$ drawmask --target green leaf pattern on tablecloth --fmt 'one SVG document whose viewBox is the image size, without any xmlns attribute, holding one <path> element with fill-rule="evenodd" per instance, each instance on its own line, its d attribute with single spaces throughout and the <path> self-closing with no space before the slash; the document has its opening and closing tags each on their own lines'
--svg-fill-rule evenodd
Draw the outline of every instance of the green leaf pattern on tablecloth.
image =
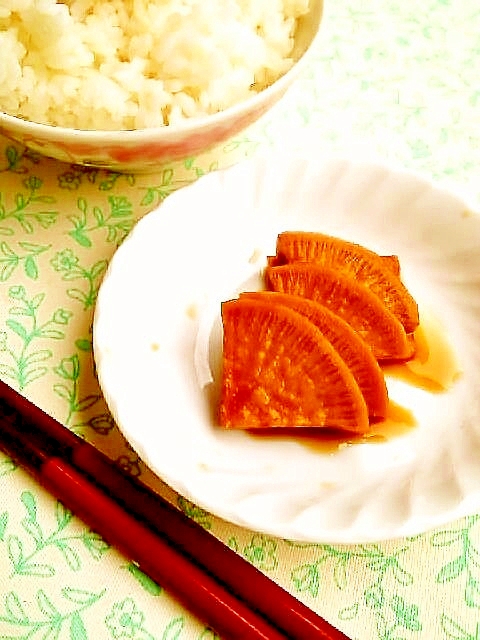
<svg viewBox="0 0 480 640">
<path fill-rule="evenodd" d="M 365 582 L 361 597 L 352 602 L 347 602 L 337 613 L 339 619 L 346 621 L 355 619 L 360 615 L 369 617 L 373 623 L 379 638 L 386 640 L 401 638 L 400 632 L 412 631 L 417 632 L 422 630 L 422 624 L 419 616 L 420 606 L 407 600 L 414 581 L 412 573 L 403 566 L 402 559 L 410 549 L 411 543 L 407 545 L 403 544 L 387 552 L 381 545 L 375 544 L 344 547 L 328 545 L 310 545 L 290 543 L 292 547 L 311 551 L 313 559 L 294 568 L 291 573 L 291 578 L 297 593 L 307 593 L 312 599 L 322 596 L 322 588 L 326 581 L 332 582 L 338 591 L 345 591 L 352 580 L 351 575 L 361 574 L 370 577 Z"/>
<path fill-rule="evenodd" d="M 127 566 L 128 571 L 133 575 L 146 591 L 153 595 L 159 595 L 162 591 L 162 587 L 159 585 L 143 572 L 142 572 L 134 562 L 130 562 Z"/>
<path fill-rule="evenodd" d="M 45 552 L 52 549 L 57 550 L 67 567 L 73 571 L 79 571 L 81 567 L 81 555 L 77 547 L 83 547 L 94 559 L 99 560 L 108 547 L 98 534 L 90 531 L 70 532 L 68 527 L 72 520 L 72 514 L 57 502 L 55 506 L 56 521 L 54 527 L 47 532 L 37 518 L 37 499 L 31 491 L 24 491 L 20 497 L 26 511 L 24 518 L 20 522 L 24 535 L 9 535 L 5 540 L 7 547 L 10 564 L 10 577 L 17 575 L 31 576 L 39 578 L 54 576 L 57 570 L 52 564 L 41 562 Z M 61 565 L 58 570 L 62 569 Z"/>
<path fill-rule="evenodd" d="M 254 126 L 206 154 L 160 167 L 154 174 L 135 175 L 56 163 L 0 137 L 0 376 L 83 437 L 97 444 L 126 472 L 143 478 L 184 512 L 355 640 L 480 640 L 480 516 L 475 514 L 437 530 L 406 539 L 359 545 L 298 544 L 228 525 L 176 493 L 153 477 L 119 433 L 104 402 L 95 376 L 92 348 L 92 322 L 96 296 L 110 258 L 137 221 L 175 191 L 211 171 L 228 166 L 286 138 L 300 140 L 313 129 L 321 143 L 319 153 L 370 152 L 435 180 L 467 197 L 470 207 L 480 209 L 480 81 L 480 10 L 472 0 L 429 0 L 425 1 L 369 0 L 356 4 L 342 0 L 326 3 L 322 33 L 313 62 L 277 107 Z M 216 635 L 188 613 L 173 598 L 34 483 L 13 461 L 0 453 L 0 639 L 35 640 L 214 640 Z"/>
<path fill-rule="evenodd" d="M 41 307 L 46 295 L 42 292 L 29 299 L 26 289 L 23 285 L 14 285 L 8 288 L 8 300 L 13 305 L 8 308 L 9 316 L 4 323 L 11 333 L 1 332 L 0 337 L 0 372 L 7 380 L 14 381 L 20 390 L 24 390 L 28 384 L 45 375 L 49 371 L 45 363 L 54 354 L 50 349 L 36 346 L 39 342 L 43 345 L 46 340 L 62 340 L 65 336 L 63 328 L 70 320 L 72 313 L 61 308 L 56 308 L 50 316 L 45 319 L 41 318 Z"/>
<path fill-rule="evenodd" d="M 95 393 L 82 396 L 79 395 L 79 384 L 81 369 L 80 360 L 77 353 L 69 357 L 63 358 L 59 365 L 54 368 L 54 372 L 62 378 L 64 382 L 55 384 L 53 388 L 54 392 L 68 403 L 68 411 L 63 423 L 70 426 L 76 415 L 82 413 L 96 405 L 102 398 L 101 393 Z"/>
<path fill-rule="evenodd" d="M 80 264 L 78 256 L 70 249 L 65 249 L 57 252 L 50 262 L 54 270 L 62 274 L 62 279 L 68 282 L 78 280 L 83 280 L 83 288 L 75 287 L 69 287 L 66 291 L 68 297 L 81 303 L 84 311 L 94 306 L 100 284 L 107 267 L 107 260 L 99 260 L 89 267 L 85 267 Z M 91 241 L 84 242 L 83 246 L 91 246 Z M 78 241 L 78 236 L 74 236 L 74 240 Z M 86 230 L 82 230 L 83 235 Z"/>
<path fill-rule="evenodd" d="M 58 605 L 54 604 L 42 589 L 38 590 L 36 594 L 37 611 L 31 613 L 26 610 L 18 594 L 13 591 L 8 592 L 4 599 L 4 615 L 0 614 L 0 628 L 3 623 L 9 626 L 16 635 L 8 637 L 23 640 L 36 637 L 47 639 L 52 638 L 58 638 L 64 629 L 70 629 L 70 638 L 80 640 L 88 637 L 83 623 L 82 614 L 84 610 L 93 605 L 102 597 L 103 593 L 91 593 L 79 591 L 65 587 L 62 591 L 64 602 Z"/>
<path fill-rule="evenodd" d="M 39 272 L 37 260 L 38 256 L 49 249 L 51 247 L 39 245 L 29 242 L 19 242 L 18 247 L 12 248 L 6 240 L 0 243 L 0 281 L 3 282 L 7 281 L 18 267 L 23 267 L 24 272 L 27 277 L 34 280 L 38 278 Z"/>
<path fill-rule="evenodd" d="M 44 209 L 45 205 L 55 204 L 55 198 L 52 196 L 38 194 L 44 182 L 34 174 L 22 181 L 21 189 L 11 196 L 12 202 L 0 201 L 0 235 L 7 236 L 11 236 L 15 234 L 15 228 L 20 225 L 26 234 L 32 234 L 35 230 L 35 225 L 38 225 L 44 229 L 47 229 L 56 223 L 58 215 L 58 211 L 54 210 Z"/>
<path fill-rule="evenodd" d="M 182 496 L 178 496 L 177 503 L 177 507 L 190 518 L 195 521 L 207 530 L 212 528 L 212 517 L 210 514 Z"/>
<path fill-rule="evenodd" d="M 93 206 L 90 211 L 88 201 L 84 198 L 78 198 L 77 203 L 79 214 L 68 217 L 74 227 L 69 231 L 69 235 L 82 247 L 91 247 L 93 244 L 92 236 L 99 231 L 103 231 L 106 236 L 107 241 L 113 243 L 118 246 L 133 227 L 134 223 L 132 208 L 132 204 L 126 197 L 118 197 L 108 196 L 108 209 L 104 210 L 97 206 Z"/>
<path fill-rule="evenodd" d="M 432 546 L 450 548 L 454 558 L 448 560 L 441 568 L 436 577 L 437 583 L 442 584 L 454 581 L 461 581 L 465 604 L 469 607 L 480 609 L 480 542 L 475 544 L 474 539 L 480 523 L 480 516 L 474 515 L 465 519 L 464 526 L 439 531 L 433 534 L 431 542 Z"/>
</svg>

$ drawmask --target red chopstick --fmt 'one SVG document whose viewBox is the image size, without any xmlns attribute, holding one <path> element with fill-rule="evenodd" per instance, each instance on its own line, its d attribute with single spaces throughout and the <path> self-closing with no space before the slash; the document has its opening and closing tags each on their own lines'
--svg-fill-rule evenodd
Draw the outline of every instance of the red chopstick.
<svg viewBox="0 0 480 640">
<path fill-rule="evenodd" d="M 137 563 L 140 569 L 176 596 L 193 612 L 226 638 L 313 640 L 349 640 L 346 636 L 274 582 L 211 534 L 140 482 L 115 467 L 108 457 L 65 427 L 0 380 L 0 448 L 26 468 L 68 507 L 109 541 Z"/>
</svg>

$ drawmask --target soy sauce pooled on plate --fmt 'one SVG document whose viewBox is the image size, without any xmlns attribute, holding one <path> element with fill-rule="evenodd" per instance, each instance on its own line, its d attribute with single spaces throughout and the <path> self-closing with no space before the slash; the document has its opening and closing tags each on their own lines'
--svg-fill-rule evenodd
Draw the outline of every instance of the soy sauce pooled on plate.
<svg viewBox="0 0 480 640">
<path fill-rule="evenodd" d="M 447 391 L 458 379 L 461 375 L 461 369 L 454 352 L 447 340 L 445 329 L 437 319 L 429 312 L 422 311 L 422 320 L 420 325 L 414 333 L 415 357 L 407 362 L 387 364 L 383 366 L 385 375 L 401 380 L 415 387 L 433 393 L 439 393 Z"/>
</svg>

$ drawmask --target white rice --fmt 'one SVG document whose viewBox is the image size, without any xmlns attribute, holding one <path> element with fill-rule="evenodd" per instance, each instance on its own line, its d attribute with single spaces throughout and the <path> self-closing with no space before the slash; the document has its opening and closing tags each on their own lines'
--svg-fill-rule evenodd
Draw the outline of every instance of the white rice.
<svg viewBox="0 0 480 640">
<path fill-rule="evenodd" d="M 201 117 L 224 109 L 246 98 L 270 84 L 290 68 L 294 33 L 297 19 L 308 11 L 309 0 L 63 0 L 0 0 L 0 110 L 35 122 L 85 129 L 138 129 L 177 123 L 186 118 Z"/>
</svg>

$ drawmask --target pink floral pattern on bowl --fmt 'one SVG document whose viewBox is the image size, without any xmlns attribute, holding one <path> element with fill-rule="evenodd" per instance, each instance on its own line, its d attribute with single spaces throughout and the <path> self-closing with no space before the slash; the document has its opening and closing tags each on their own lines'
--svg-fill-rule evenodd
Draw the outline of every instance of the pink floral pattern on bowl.
<svg viewBox="0 0 480 640">
<path fill-rule="evenodd" d="M 228 118 L 223 122 L 185 131 L 162 137 L 157 135 L 158 130 L 135 132 L 122 132 L 120 136 L 105 134 L 105 141 L 100 145 L 95 132 L 74 132 L 79 134 L 53 140 L 45 135 L 13 132 L 5 126 L 0 125 L 0 133 L 17 141 L 41 154 L 71 163 L 102 167 L 120 171 L 146 171 L 157 168 L 161 164 L 184 159 L 207 150 L 223 142 L 252 124 L 268 110 L 273 101 L 269 101 L 234 118 Z"/>
</svg>

